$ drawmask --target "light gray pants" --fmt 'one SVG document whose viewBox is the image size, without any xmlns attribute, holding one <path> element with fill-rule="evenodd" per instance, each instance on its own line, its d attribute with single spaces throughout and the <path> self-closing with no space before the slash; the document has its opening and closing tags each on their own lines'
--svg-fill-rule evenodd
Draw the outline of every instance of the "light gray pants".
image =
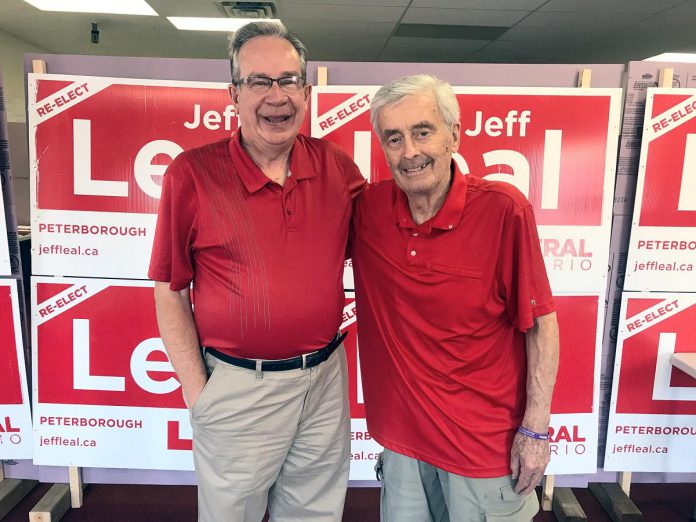
<svg viewBox="0 0 696 522">
<path fill-rule="evenodd" d="M 389 450 L 385 449 L 378 464 L 382 468 L 381 513 L 381 522 L 529 522 L 539 510 L 538 500 L 535 493 L 525 496 L 519 496 L 514 492 L 512 479 L 510 475 L 494 478 L 468 478 L 448 472 L 431 465 Z"/>
<path fill-rule="evenodd" d="M 207 353 L 205 361 L 210 377 L 191 413 L 193 433 L 193 452 L 198 484 L 199 521 L 260 522 L 268 505 L 271 520 L 275 522 L 336 522 L 341 521 L 349 471 L 350 431 L 346 356 L 342 345 L 324 363 L 309 369 L 258 373 L 226 364 Z"/>
</svg>

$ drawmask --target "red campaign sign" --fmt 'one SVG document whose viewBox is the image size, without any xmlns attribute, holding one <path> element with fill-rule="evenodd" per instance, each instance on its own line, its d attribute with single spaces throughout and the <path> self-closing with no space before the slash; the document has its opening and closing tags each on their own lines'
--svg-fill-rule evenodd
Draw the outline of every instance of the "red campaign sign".
<svg viewBox="0 0 696 522">
<path fill-rule="evenodd" d="M 358 332 L 356 318 L 354 292 L 346 292 L 345 306 L 343 314 L 343 323 L 341 329 L 342 332 L 347 333 L 344 343 L 347 358 L 348 368 L 348 380 L 350 411 L 351 418 L 365 418 L 365 411 L 364 404 L 362 400 L 362 384 L 360 379 L 358 353 Z"/>
<path fill-rule="evenodd" d="M 551 406 L 551 414 L 582 413 L 593 413 L 593 396 L 595 373 L 595 364 L 597 352 L 597 334 L 596 330 L 599 296 L 575 296 L 554 296 L 559 326 L 559 366 Z M 577 325 L 584 325 L 580 329 Z"/>
<path fill-rule="evenodd" d="M 618 125 L 618 94 L 615 89 L 584 91 L 569 89 L 455 88 L 460 106 L 462 130 L 458 162 L 462 170 L 477 176 L 509 181 L 522 190 L 531 202 L 539 225 L 601 225 L 613 184 L 615 147 Z M 374 181 L 391 178 L 379 141 L 372 131 L 369 119 L 369 101 L 377 89 L 369 87 L 359 88 L 326 87 L 314 89 L 312 116 L 312 134 L 317 137 L 324 137 L 341 145 L 354 159 L 367 179 Z"/>
<path fill-rule="evenodd" d="M 667 348 L 668 353 L 696 353 L 693 341 L 693 326 L 696 322 L 696 296 L 688 294 L 663 294 L 656 297 L 626 298 L 625 313 L 622 326 L 623 341 L 620 337 L 620 365 L 616 398 L 616 414 L 657 414 L 696 415 L 696 379 L 670 364 L 670 357 L 660 359 L 660 350 Z M 666 366 L 667 374 L 663 384 L 660 377 Z M 680 394 L 686 400 L 679 400 Z"/>
<path fill-rule="evenodd" d="M 34 131 L 32 147 L 37 175 L 36 205 L 38 209 L 68 210 L 156 214 L 162 175 L 166 167 L 181 151 L 228 137 L 239 125 L 225 84 L 101 78 L 30 75 L 29 128 Z"/>
<path fill-rule="evenodd" d="M 644 179 L 637 195 L 640 201 L 638 225 L 645 226 L 696 227 L 696 118 L 696 90 L 692 89 L 667 90 L 663 89 L 651 90 L 648 97 L 643 146 L 644 150 L 640 166 L 644 165 Z"/>
<path fill-rule="evenodd" d="M 85 279 L 33 278 L 36 289 L 33 307 L 35 358 L 37 363 L 38 403 L 171 408 L 185 408 L 180 387 L 160 339 L 156 322 L 153 285 L 146 283 Z"/>
<path fill-rule="evenodd" d="M 15 336 L 15 321 L 20 319 L 15 316 L 9 285 L 2 284 L 0 288 L 0 331 L 3 335 L 0 335 L 0 404 L 22 404 L 21 377 L 17 358 L 18 353 Z M 10 284 L 16 284 L 13 279 Z"/>
</svg>

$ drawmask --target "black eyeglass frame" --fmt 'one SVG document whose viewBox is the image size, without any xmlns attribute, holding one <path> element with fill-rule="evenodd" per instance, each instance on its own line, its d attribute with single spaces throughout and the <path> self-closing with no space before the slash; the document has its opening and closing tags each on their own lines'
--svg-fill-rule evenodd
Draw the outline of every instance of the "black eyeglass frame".
<svg viewBox="0 0 696 522">
<path fill-rule="evenodd" d="M 271 90 L 275 81 L 281 90 L 286 91 L 287 86 L 283 86 L 280 82 L 287 79 L 293 79 L 297 80 L 297 90 L 299 90 L 306 85 L 306 77 L 298 75 L 289 75 L 273 78 L 261 75 L 250 75 L 233 83 L 238 87 L 246 84 L 249 88 L 253 89 L 249 82 L 256 80 L 267 80 L 271 82 L 266 86 L 266 90 Z"/>
</svg>

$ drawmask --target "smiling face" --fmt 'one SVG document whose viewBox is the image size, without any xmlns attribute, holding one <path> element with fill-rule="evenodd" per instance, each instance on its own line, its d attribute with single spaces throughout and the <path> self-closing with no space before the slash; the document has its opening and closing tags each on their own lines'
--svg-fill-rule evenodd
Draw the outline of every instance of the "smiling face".
<svg viewBox="0 0 696 522">
<path fill-rule="evenodd" d="M 230 86 L 232 101 L 236 104 L 241 123 L 243 144 L 247 149 L 260 154 L 271 153 L 291 147 L 304 118 L 311 87 L 307 86 L 294 92 L 283 91 L 275 81 L 269 90 L 261 93 L 255 92 L 247 85 Z M 284 76 L 301 75 L 299 55 L 290 42 L 282 38 L 262 36 L 251 39 L 243 45 L 239 52 L 239 66 L 241 79 L 251 75 L 275 78 Z"/>
<path fill-rule="evenodd" d="M 377 121 L 377 127 L 381 143 L 396 184 L 409 196 L 427 196 L 445 194 L 449 188 L 451 156 L 459 146 L 460 125 L 456 122 L 451 129 L 447 127 L 438 109 L 434 94 L 428 90 L 419 93 L 408 95 L 394 104 L 386 105 L 380 110 Z"/>
</svg>

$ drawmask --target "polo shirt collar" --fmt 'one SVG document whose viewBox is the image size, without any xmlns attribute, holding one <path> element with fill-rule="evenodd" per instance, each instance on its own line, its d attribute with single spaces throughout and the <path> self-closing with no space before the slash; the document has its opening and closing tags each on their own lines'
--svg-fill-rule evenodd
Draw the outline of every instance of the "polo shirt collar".
<svg viewBox="0 0 696 522">
<path fill-rule="evenodd" d="M 412 218 L 406 194 L 394 184 L 394 189 L 397 193 L 394 209 L 397 225 L 403 228 L 417 228 L 424 227 L 428 230 L 435 228 L 445 230 L 451 230 L 457 227 L 461 220 L 465 206 L 468 182 L 468 175 L 463 175 L 454 161 L 452 161 L 451 168 L 453 172 L 453 177 L 451 185 L 442 206 L 436 214 L 432 218 L 420 225 L 416 225 Z"/>
<path fill-rule="evenodd" d="M 244 148 L 241 142 L 242 129 L 235 131 L 230 140 L 228 149 L 230 153 L 232 163 L 238 175 L 248 192 L 253 193 L 261 189 L 271 181 L 261 170 Z M 296 136 L 290 154 L 289 169 L 292 174 L 291 178 L 298 180 L 311 178 L 317 175 L 316 169 L 312 168 L 312 163 L 305 144 Z"/>
</svg>

